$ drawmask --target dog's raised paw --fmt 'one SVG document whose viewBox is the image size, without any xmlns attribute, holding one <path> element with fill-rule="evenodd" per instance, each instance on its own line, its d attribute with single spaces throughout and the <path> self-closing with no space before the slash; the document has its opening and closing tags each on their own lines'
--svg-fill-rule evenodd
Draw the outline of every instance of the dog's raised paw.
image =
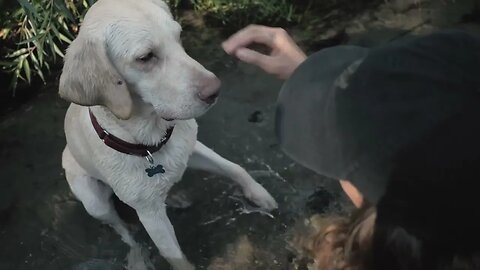
<svg viewBox="0 0 480 270">
<path fill-rule="evenodd" d="M 264 187 L 257 183 L 255 183 L 248 186 L 248 187 L 244 189 L 244 193 L 245 197 L 252 201 L 254 203 L 258 206 L 266 210 L 273 210 L 278 208 L 278 205 L 276 201 L 272 196 Z"/>
</svg>

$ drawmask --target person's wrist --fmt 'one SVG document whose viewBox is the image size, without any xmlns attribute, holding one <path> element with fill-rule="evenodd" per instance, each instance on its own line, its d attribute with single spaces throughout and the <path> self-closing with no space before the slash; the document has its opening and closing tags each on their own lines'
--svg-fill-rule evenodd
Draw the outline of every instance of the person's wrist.
<svg viewBox="0 0 480 270">
<path fill-rule="evenodd" d="M 291 67 L 288 73 L 280 77 L 280 79 L 287 80 L 292 76 L 297 69 L 307 58 L 307 56 L 305 55 L 299 55 L 295 60 L 293 65 L 291 65 Z"/>
<path fill-rule="evenodd" d="M 307 56 L 305 55 L 301 55 L 303 56 L 298 57 L 297 62 L 295 69 L 299 67 L 297 66 L 300 66 L 307 58 Z"/>
</svg>

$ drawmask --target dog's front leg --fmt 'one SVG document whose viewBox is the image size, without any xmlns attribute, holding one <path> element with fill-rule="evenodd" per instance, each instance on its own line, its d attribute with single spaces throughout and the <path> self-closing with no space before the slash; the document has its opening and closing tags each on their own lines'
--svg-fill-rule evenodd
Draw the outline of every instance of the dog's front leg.
<svg viewBox="0 0 480 270">
<path fill-rule="evenodd" d="M 140 220 L 151 238 L 159 250 L 161 255 L 168 261 L 175 270 L 191 270 L 195 269 L 193 265 L 190 264 L 181 250 L 176 237 L 174 230 L 166 213 L 165 205 L 164 204 L 154 207 L 143 207 L 136 210 Z"/>
<path fill-rule="evenodd" d="M 277 208 L 277 204 L 273 197 L 257 182 L 249 175 L 247 171 L 237 164 L 231 162 L 222 157 L 198 141 L 197 141 L 195 145 L 194 151 L 188 163 L 190 168 L 208 171 L 217 174 L 230 178 L 240 185 L 242 188 L 245 196 L 259 206 L 268 210 L 271 210 Z"/>
</svg>

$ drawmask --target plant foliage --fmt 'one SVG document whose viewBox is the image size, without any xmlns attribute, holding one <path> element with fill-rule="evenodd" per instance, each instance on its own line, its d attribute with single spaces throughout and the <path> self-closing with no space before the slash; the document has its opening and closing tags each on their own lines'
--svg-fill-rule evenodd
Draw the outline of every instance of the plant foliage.
<svg viewBox="0 0 480 270">
<path fill-rule="evenodd" d="M 0 39 L 5 44 L 0 61 L 0 68 L 5 72 L 13 75 L 10 84 L 10 88 L 14 93 L 20 79 L 29 83 L 32 81 L 32 77 L 36 76 L 45 82 L 45 72 L 50 72 L 50 65 L 64 56 L 63 52 L 66 45 L 72 41 L 80 23 L 82 18 L 89 6 L 93 4 L 94 0 L 85 0 L 81 1 L 71 0 L 17 0 L 20 8 L 4 15 L 8 18 L 4 24 L 0 31 Z"/>
<path fill-rule="evenodd" d="M 239 0 L 235 1 L 227 0 L 192 0 L 197 11 L 201 12 L 208 20 L 209 18 L 211 22 L 232 27 L 239 28 L 251 23 L 266 24 L 271 25 L 286 24 L 296 22 L 298 18 L 295 13 L 295 6 L 291 1 L 287 0 Z"/>
<path fill-rule="evenodd" d="M 0 11 L 0 72 L 11 74 L 10 86 L 13 96 L 20 80 L 30 84 L 33 79 L 39 79 L 45 83 L 47 79 L 46 75 L 50 72 L 51 66 L 64 56 L 64 50 L 72 41 L 78 30 L 86 11 L 97 0 L 16 0 L 16 5 L 8 11 Z M 213 23 L 227 26 L 234 29 L 244 26 L 250 23 L 262 23 L 271 25 L 295 22 L 297 18 L 294 12 L 294 5 L 288 0 L 164 0 L 170 5 L 173 14 L 177 17 L 179 6 L 187 2 Z"/>
</svg>

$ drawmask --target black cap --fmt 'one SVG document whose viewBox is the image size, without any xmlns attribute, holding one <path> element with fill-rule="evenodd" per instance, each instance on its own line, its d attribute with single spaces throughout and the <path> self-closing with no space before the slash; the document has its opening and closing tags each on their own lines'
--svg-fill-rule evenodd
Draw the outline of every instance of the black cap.
<svg viewBox="0 0 480 270">
<path fill-rule="evenodd" d="M 397 220 L 400 225 L 414 230 L 422 224 L 434 225 L 448 235 L 448 229 L 453 223 L 438 224 L 444 210 L 455 214 L 454 222 L 463 215 L 478 216 L 478 199 L 475 195 L 480 182 L 480 40 L 463 32 L 447 31 L 420 37 L 406 38 L 380 48 L 368 49 L 352 46 L 342 46 L 325 49 L 311 56 L 301 65 L 284 85 L 279 95 L 276 130 L 283 150 L 296 161 L 320 174 L 333 178 L 350 180 L 364 195 L 368 201 L 389 212 L 379 212 L 377 224 L 383 220 Z M 448 241 L 454 242 L 456 237 L 462 235 L 461 226 L 456 233 L 451 233 Z M 429 238 L 424 226 L 416 235 L 421 238 Z M 480 222 L 472 223 L 470 217 L 464 226 L 478 226 Z"/>
</svg>

